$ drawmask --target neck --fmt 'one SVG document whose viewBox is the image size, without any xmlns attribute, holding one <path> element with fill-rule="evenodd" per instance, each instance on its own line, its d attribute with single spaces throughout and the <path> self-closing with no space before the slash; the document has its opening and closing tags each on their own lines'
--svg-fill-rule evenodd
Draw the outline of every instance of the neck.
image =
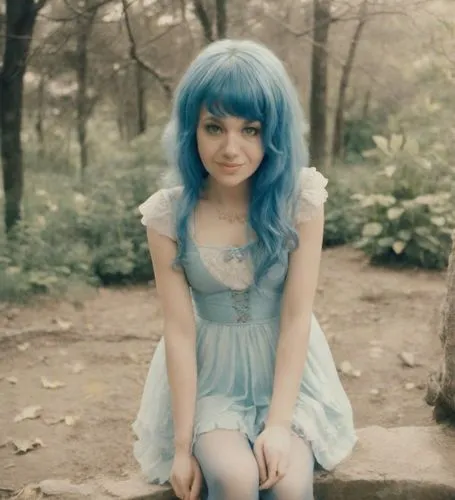
<svg viewBox="0 0 455 500">
<path fill-rule="evenodd" d="M 218 183 L 210 176 L 207 181 L 206 195 L 207 199 L 226 209 L 237 210 L 241 211 L 247 208 L 249 197 L 249 186 L 247 182 L 241 184 L 233 187 L 229 187 L 223 186 Z"/>
</svg>

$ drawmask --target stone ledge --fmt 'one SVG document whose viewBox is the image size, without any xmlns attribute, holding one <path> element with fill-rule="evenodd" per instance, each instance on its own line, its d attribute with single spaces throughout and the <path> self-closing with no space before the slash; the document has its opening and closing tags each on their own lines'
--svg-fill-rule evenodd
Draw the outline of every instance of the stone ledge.
<svg viewBox="0 0 455 500">
<path fill-rule="evenodd" d="M 340 465 L 333 473 L 321 472 L 316 473 L 315 482 L 315 496 L 319 500 L 455 500 L 455 431 L 440 426 L 388 428 L 374 426 L 358 430 L 359 441 L 352 456 Z M 61 500 L 72 499 L 117 500 L 175 500 L 170 488 L 149 485 L 138 475 L 134 475 L 122 481 L 105 478 L 83 485 L 77 485 L 65 480 L 46 480 L 36 486 L 37 491 L 47 496 L 53 496 Z"/>
</svg>

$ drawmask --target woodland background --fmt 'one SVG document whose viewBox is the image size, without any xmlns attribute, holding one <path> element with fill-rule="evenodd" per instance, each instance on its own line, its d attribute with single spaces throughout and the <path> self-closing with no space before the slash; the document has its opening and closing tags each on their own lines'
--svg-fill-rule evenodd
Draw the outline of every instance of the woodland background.
<svg viewBox="0 0 455 500">
<path fill-rule="evenodd" d="M 308 135 L 313 163 L 330 178 L 324 247 L 349 244 L 361 249 L 374 264 L 444 269 L 450 248 L 450 233 L 455 224 L 453 167 L 455 90 L 455 6 L 452 0 L 78 0 L 9 0 L 0 4 L 0 51 L 4 54 L 0 77 L 0 102 L 3 184 L 0 210 L 5 224 L 0 236 L 0 300 L 21 301 L 37 294 L 62 293 L 76 287 L 147 282 L 154 276 L 136 206 L 154 191 L 165 166 L 159 138 L 167 120 L 173 89 L 188 63 L 205 44 L 222 37 L 250 38 L 266 43 L 284 61 L 301 94 L 309 124 Z"/>
</svg>

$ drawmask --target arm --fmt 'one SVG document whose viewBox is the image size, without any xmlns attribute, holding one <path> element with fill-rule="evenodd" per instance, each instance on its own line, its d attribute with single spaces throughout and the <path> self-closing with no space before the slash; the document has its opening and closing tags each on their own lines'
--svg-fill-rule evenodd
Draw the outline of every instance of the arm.
<svg viewBox="0 0 455 500">
<path fill-rule="evenodd" d="M 290 256 L 288 274 L 286 280 L 281 312 L 280 331 L 277 350 L 274 383 L 271 403 L 266 425 L 284 424 L 290 427 L 306 359 L 314 298 L 318 280 L 323 237 L 324 215 L 324 209 L 322 205 L 310 220 L 300 223 L 298 229 L 300 243 L 298 248 Z"/>
<path fill-rule="evenodd" d="M 158 294 L 161 300 L 164 314 L 164 341 L 168 376 L 170 386 L 176 451 L 191 452 L 196 396 L 196 381 L 197 377 L 195 343 L 196 337 L 196 330 L 191 298 L 188 285 L 183 272 L 171 268 L 176 255 L 176 243 L 171 239 L 157 232 L 151 228 L 147 228 L 147 234 Z"/>
</svg>

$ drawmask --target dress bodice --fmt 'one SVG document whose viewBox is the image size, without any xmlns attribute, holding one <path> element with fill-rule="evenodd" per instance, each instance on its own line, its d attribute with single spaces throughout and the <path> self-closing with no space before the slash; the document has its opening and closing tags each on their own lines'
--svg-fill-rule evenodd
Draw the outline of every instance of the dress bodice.
<svg viewBox="0 0 455 500">
<path fill-rule="evenodd" d="M 192 295 L 196 315 L 201 319 L 222 323 L 245 323 L 266 321 L 279 316 L 282 294 L 288 266 L 288 253 L 284 256 L 283 261 L 272 266 L 256 286 L 253 281 L 254 265 L 256 246 L 253 242 L 241 247 L 204 246 L 196 243 L 190 230 L 188 237 L 187 253 L 183 267 Z M 149 197 L 139 208 L 142 215 L 142 223 L 153 228 L 160 233 L 176 241 L 174 217 L 177 203 L 182 191 L 181 185 L 171 188 L 161 189 Z M 301 172 L 298 210 L 295 224 L 310 220 L 327 198 L 327 179 L 314 168 L 304 168 Z"/>
<path fill-rule="evenodd" d="M 258 285 L 254 284 L 252 278 L 252 263 L 254 259 L 254 245 L 245 245 L 244 247 L 210 248 L 210 253 L 213 260 L 207 260 L 207 253 L 197 245 L 189 237 L 188 254 L 184 268 L 187 279 L 191 289 L 196 315 L 205 320 L 222 323 L 244 323 L 266 321 L 279 316 L 282 294 L 287 268 L 287 258 L 283 264 L 278 263 L 271 267 Z M 230 269 L 227 273 L 223 276 L 223 269 Z"/>
</svg>

